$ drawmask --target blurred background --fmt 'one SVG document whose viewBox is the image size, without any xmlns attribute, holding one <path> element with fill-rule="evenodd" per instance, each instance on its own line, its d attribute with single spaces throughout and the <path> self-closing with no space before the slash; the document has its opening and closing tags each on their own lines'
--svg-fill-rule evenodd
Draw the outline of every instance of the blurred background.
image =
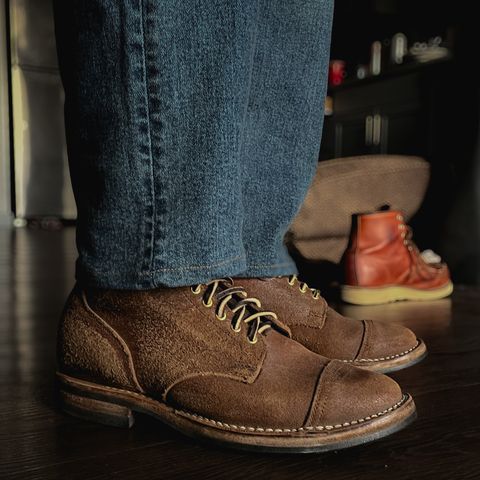
<svg viewBox="0 0 480 480">
<path fill-rule="evenodd" d="M 411 221 L 415 231 L 415 240 L 421 249 L 432 248 L 446 260 L 457 283 L 480 284 L 480 183 L 478 133 L 479 97 L 478 50 L 479 45 L 474 2 L 421 0 L 336 0 L 328 93 L 322 144 L 319 154 L 320 162 L 341 157 L 357 157 L 361 163 L 365 155 L 414 155 L 424 158 L 430 167 L 430 182 L 421 206 Z M 22 227 L 55 229 L 74 222 L 76 213 L 68 172 L 63 122 L 63 95 L 56 57 L 51 0 L 0 0 L 0 223 Z"/>
</svg>

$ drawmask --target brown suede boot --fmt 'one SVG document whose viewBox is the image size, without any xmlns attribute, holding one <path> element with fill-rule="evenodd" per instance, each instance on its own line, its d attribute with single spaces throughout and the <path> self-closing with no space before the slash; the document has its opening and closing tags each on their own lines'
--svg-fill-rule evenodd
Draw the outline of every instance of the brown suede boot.
<svg viewBox="0 0 480 480">
<path fill-rule="evenodd" d="M 237 279 L 236 282 L 244 287 L 249 293 L 259 298 L 263 307 L 276 311 L 279 320 L 289 327 L 292 338 L 302 344 L 310 350 L 321 355 L 374 371 L 386 373 L 406 368 L 420 361 L 426 356 L 427 350 L 422 340 L 418 339 L 412 331 L 402 326 L 367 320 L 360 321 L 344 317 L 330 308 L 318 290 L 311 289 L 294 275 L 288 277 L 280 277 L 264 279 Z"/>
<path fill-rule="evenodd" d="M 119 426 L 132 426 L 135 412 L 150 414 L 183 433 L 241 448 L 271 451 L 322 451 L 346 447 L 371 441 L 399 430 L 415 418 L 415 407 L 410 395 L 403 395 L 398 385 L 387 377 L 356 368 L 342 362 L 332 361 L 311 352 L 290 338 L 273 313 L 259 310 L 260 302 L 247 296 L 244 290 L 228 281 L 214 281 L 204 286 L 144 291 L 99 291 L 85 292 L 76 287 L 69 297 L 60 326 L 58 350 L 60 396 L 65 410 L 83 418 Z"/>
</svg>

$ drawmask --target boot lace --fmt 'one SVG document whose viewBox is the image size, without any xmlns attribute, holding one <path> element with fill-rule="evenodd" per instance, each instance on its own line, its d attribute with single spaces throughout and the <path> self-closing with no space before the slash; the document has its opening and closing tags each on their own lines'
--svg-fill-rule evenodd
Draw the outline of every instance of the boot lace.
<svg viewBox="0 0 480 480">
<path fill-rule="evenodd" d="M 203 284 L 198 284 L 191 287 L 192 293 L 196 295 L 203 295 L 202 303 L 207 308 L 211 307 L 217 302 L 215 314 L 218 321 L 225 321 L 227 318 L 226 308 L 228 307 L 233 314 L 231 322 L 232 329 L 237 333 L 242 330 L 242 324 L 247 324 L 247 339 L 252 344 L 258 343 L 258 335 L 272 327 L 272 321 L 277 320 L 277 316 L 274 312 L 260 310 L 262 307 L 259 299 L 253 297 L 249 297 L 243 287 L 233 285 L 233 279 L 219 279 Z"/>
<path fill-rule="evenodd" d="M 298 283 L 299 289 L 302 293 L 306 293 L 309 290 L 313 298 L 317 300 L 321 298 L 321 291 L 317 289 L 313 288 L 310 288 L 306 282 L 299 281 L 297 275 L 290 275 L 288 278 L 288 283 L 292 286 L 293 286 L 297 283 Z"/>
<path fill-rule="evenodd" d="M 401 236 L 403 240 L 403 242 L 407 249 L 411 252 L 416 251 L 419 253 L 418 248 L 413 241 L 413 232 L 410 226 L 404 223 L 403 216 L 399 214 L 396 218 L 399 222 L 398 227 L 401 232 Z"/>
<path fill-rule="evenodd" d="M 405 223 L 402 215 L 397 215 L 397 219 L 399 222 L 398 227 L 401 232 L 401 236 L 404 244 L 408 251 L 411 259 L 412 264 L 416 267 L 418 272 L 422 277 L 427 278 L 431 277 L 432 268 L 436 265 L 428 264 L 423 258 L 419 249 L 413 240 L 413 232 L 412 228 Z"/>
</svg>

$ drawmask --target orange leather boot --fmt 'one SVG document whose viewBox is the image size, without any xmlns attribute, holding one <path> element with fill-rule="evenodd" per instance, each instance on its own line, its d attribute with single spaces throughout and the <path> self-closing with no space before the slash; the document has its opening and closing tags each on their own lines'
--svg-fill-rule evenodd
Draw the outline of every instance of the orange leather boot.
<svg viewBox="0 0 480 480">
<path fill-rule="evenodd" d="M 364 305 L 379 304 L 403 300 L 433 300 L 449 296 L 453 289 L 447 265 L 443 263 L 427 263 L 412 240 L 411 229 L 405 224 L 402 212 L 391 210 L 366 214 L 360 214 L 352 216 L 352 226 L 349 244 L 344 256 L 345 274 L 345 283 L 342 287 L 342 299 L 349 303 Z"/>
</svg>

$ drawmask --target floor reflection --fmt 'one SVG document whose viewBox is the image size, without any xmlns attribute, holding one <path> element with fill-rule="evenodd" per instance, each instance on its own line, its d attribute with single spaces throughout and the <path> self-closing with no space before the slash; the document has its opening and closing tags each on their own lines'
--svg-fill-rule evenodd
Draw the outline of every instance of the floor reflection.
<svg viewBox="0 0 480 480">
<path fill-rule="evenodd" d="M 431 301 L 403 302 L 399 302 L 382 305 L 366 306 L 349 305 L 343 304 L 339 306 L 339 311 L 343 314 L 350 317 L 360 319 L 369 319 L 400 323 L 410 328 L 416 332 L 418 336 L 427 336 L 444 334 L 450 327 L 452 320 L 452 302 L 451 297 L 439 300 Z"/>
</svg>

